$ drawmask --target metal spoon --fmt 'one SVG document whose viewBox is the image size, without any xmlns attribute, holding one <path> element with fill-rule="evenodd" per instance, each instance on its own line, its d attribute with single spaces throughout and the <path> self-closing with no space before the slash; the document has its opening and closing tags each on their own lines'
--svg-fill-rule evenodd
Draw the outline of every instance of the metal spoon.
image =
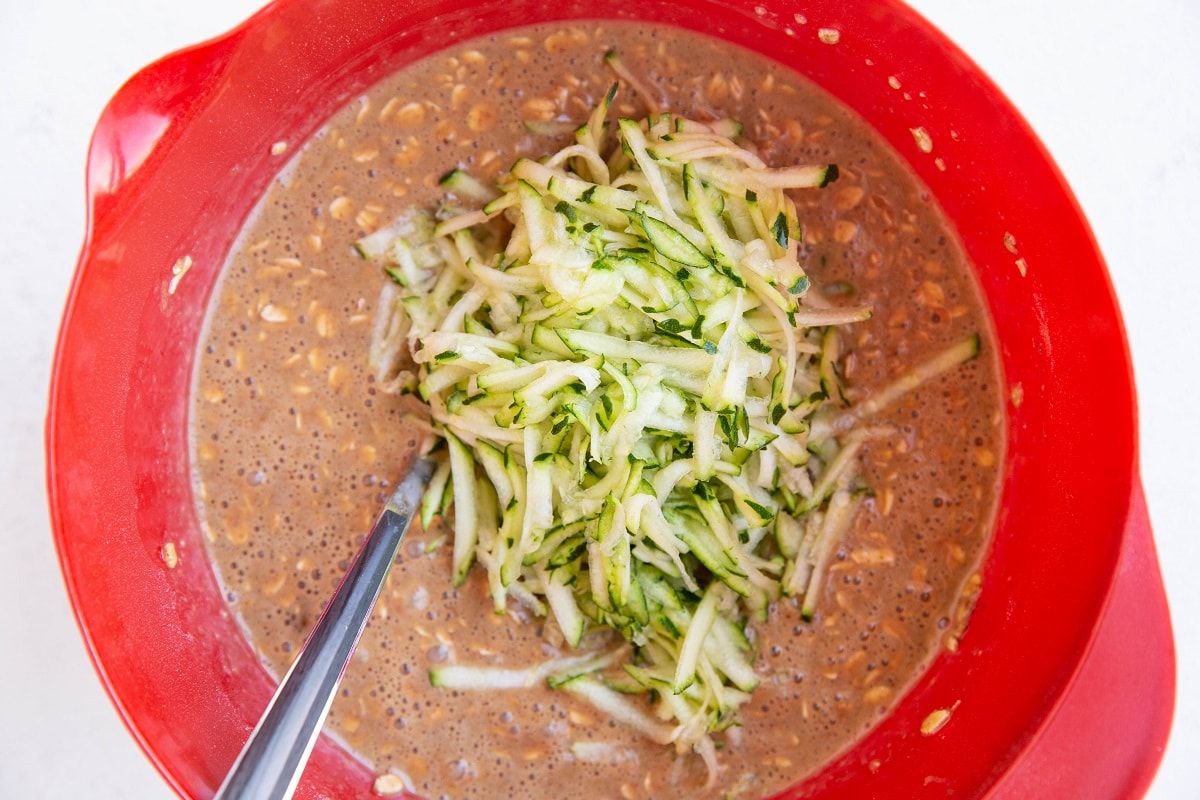
<svg viewBox="0 0 1200 800">
<path fill-rule="evenodd" d="M 317 739 L 343 673 L 369 617 L 434 468 L 433 462 L 417 457 L 404 475 L 285 677 L 216 794 L 214 800 L 289 800 L 297 786 L 302 772 Z"/>
</svg>

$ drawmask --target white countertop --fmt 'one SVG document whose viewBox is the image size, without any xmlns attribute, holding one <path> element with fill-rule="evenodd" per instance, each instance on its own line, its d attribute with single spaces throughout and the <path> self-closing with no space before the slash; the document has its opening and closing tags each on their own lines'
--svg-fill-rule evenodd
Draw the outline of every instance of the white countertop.
<svg viewBox="0 0 1200 800">
<path fill-rule="evenodd" d="M 5 694 L 0 742 L 0 798 L 57 798 L 84 795 L 95 800 L 168 797 L 170 792 L 125 731 L 88 662 L 62 587 L 49 528 L 43 476 L 42 429 L 54 337 L 82 235 L 84 160 L 91 129 L 108 97 L 137 69 L 160 56 L 222 32 L 255 11 L 260 0 L 206 0 L 196 4 L 140 0 L 4 0 L 0 33 L 0 276 L 0 329 L 8 345 L 0 348 L 0 566 L 0 684 Z M 1200 51 L 1193 39 L 1200 26 L 1200 4 L 1192 0 L 1143 0 L 1137 4 L 1078 0 L 909 0 L 974 58 L 1013 100 L 1043 139 L 1072 185 L 1105 252 L 1126 320 L 1140 392 L 1142 470 L 1174 620 L 1179 662 L 1179 688 L 1174 731 L 1150 800 L 1195 800 L 1200 794 L 1200 588 L 1194 453 L 1200 450 L 1200 351 L 1189 333 L 1200 304 L 1200 265 L 1194 240 L 1200 221 Z"/>
</svg>

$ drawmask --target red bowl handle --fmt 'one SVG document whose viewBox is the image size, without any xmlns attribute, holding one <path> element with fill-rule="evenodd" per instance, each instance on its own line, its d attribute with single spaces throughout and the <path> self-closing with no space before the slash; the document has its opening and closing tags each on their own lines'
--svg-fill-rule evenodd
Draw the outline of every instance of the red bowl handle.
<svg viewBox="0 0 1200 800">
<path fill-rule="evenodd" d="M 1173 714 L 1176 679 L 1174 649 L 1169 614 L 1141 479 L 1135 479 L 1123 542 L 1109 595 L 1086 653 L 1068 687 L 1040 731 L 988 795 L 988 800 L 1022 800 L 1032 797 L 1114 798 L 1142 796 L 1148 789 L 1163 754 Z"/>
<path fill-rule="evenodd" d="M 250 20 L 222 36 L 171 54 L 142 69 L 123 85 L 104 108 L 94 130 L 87 158 L 88 241 L 107 215 L 118 211 L 121 197 L 135 194 L 142 175 L 149 174 L 179 134 L 205 106 L 205 98 L 220 85 L 231 54 L 244 36 Z"/>
</svg>

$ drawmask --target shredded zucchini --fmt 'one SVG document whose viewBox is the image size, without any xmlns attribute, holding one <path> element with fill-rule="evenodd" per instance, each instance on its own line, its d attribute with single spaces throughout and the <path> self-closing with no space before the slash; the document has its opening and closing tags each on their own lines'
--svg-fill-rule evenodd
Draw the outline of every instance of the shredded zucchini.
<svg viewBox="0 0 1200 800">
<path fill-rule="evenodd" d="M 857 508 L 857 430 L 816 421 L 821 415 L 848 414 L 837 367 L 840 325 L 869 317 L 869 308 L 825 308 L 808 303 L 809 282 L 796 253 L 802 227 L 788 189 L 818 190 L 837 175 L 833 165 L 770 168 L 738 141 L 741 127 L 726 120 L 708 124 L 666 113 L 608 122 L 615 84 L 568 147 L 540 161 L 519 160 L 493 191 L 455 170 L 446 183 L 487 204 L 464 219 L 409 220 L 359 246 L 395 278 L 383 338 L 404 337 L 417 370 L 397 385 L 417 387 L 445 444 L 442 467 L 421 510 L 423 523 L 450 508 L 454 521 L 454 580 L 461 583 L 474 563 L 485 569 L 497 612 L 513 597 L 553 616 L 571 646 L 581 646 L 588 631 L 609 627 L 633 646 L 619 675 L 599 670 L 612 659 L 586 659 L 510 671 L 466 666 L 440 668 L 433 677 L 441 686 L 492 688 L 548 680 L 657 740 L 698 752 L 711 766 L 712 734 L 736 723 L 738 707 L 760 681 L 745 624 L 780 597 L 794 597 L 809 618 L 823 584 L 823 571 Z M 925 368 L 919 378 L 949 366 L 947 360 Z M 629 692 L 649 694 L 651 706 L 629 697 Z M 973 356 L 977 345 L 946 358 Z M 385 341 L 375 352 L 397 353 Z"/>
</svg>

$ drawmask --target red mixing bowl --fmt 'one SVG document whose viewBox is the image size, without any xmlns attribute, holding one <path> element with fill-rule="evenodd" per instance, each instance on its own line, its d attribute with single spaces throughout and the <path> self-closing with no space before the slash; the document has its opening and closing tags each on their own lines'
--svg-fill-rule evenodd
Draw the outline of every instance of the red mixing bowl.
<svg viewBox="0 0 1200 800">
<path fill-rule="evenodd" d="M 240 227 L 279 167 L 272 143 L 299 145 L 346 101 L 395 69 L 461 39 L 533 21 L 578 18 L 636 18 L 700 30 L 757 50 L 813 79 L 874 124 L 922 178 L 955 226 L 978 273 L 998 334 L 1006 389 L 1009 445 L 995 539 L 984 572 L 984 590 L 959 651 L 943 653 L 888 717 L 853 748 L 785 795 L 794 798 L 1117 798 L 1143 794 L 1160 759 L 1173 707 L 1174 657 L 1167 611 L 1138 472 L 1135 396 L 1128 349 L 1114 294 L 1095 240 L 1062 177 L 1023 119 L 964 53 L 898 0 L 567 0 L 551 4 L 535 0 L 278 0 L 226 36 L 163 59 L 138 74 L 113 98 L 96 127 L 88 164 L 89 224 L 58 341 L 47 427 L 48 477 L 54 530 L 66 585 L 94 663 L 128 727 L 172 787 L 189 798 L 211 796 L 270 696 L 274 684 L 227 611 L 205 554 L 191 493 L 187 423 L 190 381 L 202 319 L 221 266 Z M 300 787 L 300 797 L 369 797 L 373 775 L 336 745 L 323 739 Z M 918 730 L 930 711 L 954 708 L 953 715 L 933 736 Z M 935 146 L 926 153 L 913 138 L 922 126 Z M 172 570 L 162 556 L 169 542 L 179 558 Z M 837 44 L 823 42 L 818 29 L 838 30 Z"/>
</svg>

